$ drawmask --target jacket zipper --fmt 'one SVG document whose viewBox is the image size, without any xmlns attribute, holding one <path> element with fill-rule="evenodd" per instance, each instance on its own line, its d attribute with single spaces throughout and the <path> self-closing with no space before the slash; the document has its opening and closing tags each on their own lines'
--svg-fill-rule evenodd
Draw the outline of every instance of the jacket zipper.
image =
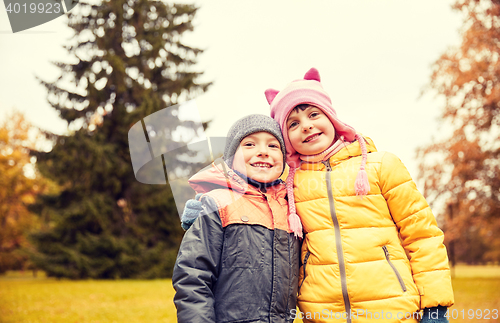
<svg viewBox="0 0 500 323">
<path fill-rule="evenodd" d="M 399 273 L 397 269 L 391 261 L 389 252 L 386 246 L 382 246 L 382 248 L 383 250 L 387 261 L 392 268 L 398 280 L 403 291 L 404 292 L 408 291 L 407 290 L 407 289 L 402 278 Z"/>
<path fill-rule="evenodd" d="M 298 293 L 300 293 L 300 290 L 305 280 L 306 276 L 306 267 L 308 259 L 310 255 L 310 251 L 307 251 L 305 257 L 304 256 L 303 271 L 303 279 L 298 289 Z"/>
<path fill-rule="evenodd" d="M 345 263 L 340 232 L 340 228 L 336 214 L 332 190 L 332 186 L 330 173 L 332 170 L 329 160 L 321 162 L 326 166 L 327 173 L 325 177 L 328 191 L 329 205 L 330 209 L 330 213 L 333 221 L 335 233 L 336 249 L 338 257 L 342 291 L 345 308 L 347 315 L 347 323 L 351 323 L 351 306 L 348 293 L 347 287 L 347 283 Z"/>
</svg>

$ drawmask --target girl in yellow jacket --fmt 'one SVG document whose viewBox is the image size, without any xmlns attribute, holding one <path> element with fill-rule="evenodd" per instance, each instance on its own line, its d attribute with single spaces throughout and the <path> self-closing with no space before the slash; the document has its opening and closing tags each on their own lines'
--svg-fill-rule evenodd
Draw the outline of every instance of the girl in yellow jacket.
<svg viewBox="0 0 500 323">
<path fill-rule="evenodd" d="M 291 228 L 300 238 L 305 231 L 302 248 L 298 298 L 299 311 L 294 314 L 307 322 L 446 322 L 445 311 L 454 301 L 447 255 L 442 233 L 425 199 L 419 192 L 402 162 L 394 154 L 377 151 L 372 141 L 338 119 L 328 95 L 322 88 L 318 71 L 313 68 L 306 73 L 304 79 L 291 82 L 281 91 L 269 89 L 265 94 L 271 108 L 271 115 L 280 125 L 285 142 L 290 172 L 287 181 Z"/>
</svg>

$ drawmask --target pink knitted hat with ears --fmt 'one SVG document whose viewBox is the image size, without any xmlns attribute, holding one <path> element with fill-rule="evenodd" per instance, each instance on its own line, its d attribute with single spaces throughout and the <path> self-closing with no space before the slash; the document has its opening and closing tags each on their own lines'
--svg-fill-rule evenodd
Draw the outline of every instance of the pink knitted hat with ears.
<svg viewBox="0 0 500 323">
<path fill-rule="evenodd" d="M 296 236 L 302 237 L 302 227 L 300 219 L 296 213 L 293 190 L 293 181 L 296 169 L 300 166 L 300 157 L 296 150 L 293 148 L 289 139 L 286 124 L 288 116 L 294 107 L 303 104 L 309 104 L 320 108 L 328 117 L 334 126 L 336 133 L 340 136 L 344 136 L 345 141 L 351 142 L 357 139 L 361 147 L 362 153 L 362 159 L 360 169 L 354 185 L 357 196 L 363 196 L 367 194 L 369 190 L 369 183 L 365 169 L 367 157 L 367 152 L 364 138 L 360 135 L 356 133 L 355 129 L 339 120 L 333 107 L 330 97 L 324 90 L 320 82 L 320 76 L 317 69 L 311 68 L 305 75 L 303 79 L 296 80 L 290 83 L 281 91 L 270 89 L 266 90 L 265 94 L 271 110 L 271 117 L 277 121 L 281 128 L 286 147 L 287 155 L 286 162 L 290 167 L 290 171 L 286 182 L 290 213 L 289 218 L 289 226 Z"/>
<path fill-rule="evenodd" d="M 270 105 L 271 112 L 270 116 L 278 122 L 282 130 L 287 152 L 287 164 L 291 167 L 298 167 L 300 163 L 299 155 L 292 146 L 288 137 L 286 122 L 288 116 L 294 107 L 301 104 L 308 104 L 316 106 L 322 110 L 328 117 L 332 123 L 337 134 L 344 137 L 345 140 L 350 142 L 354 141 L 356 133 L 355 129 L 339 120 L 334 109 L 330 98 L 323 88 L 320 82 L 320 76 L 317 69 L 312 68 L 305 74 L 304 79 L 296 80 L 290 83 L 281 91 L 270 89 L 266 90 L 265 93 L 267 100 Z"/>
</svg>

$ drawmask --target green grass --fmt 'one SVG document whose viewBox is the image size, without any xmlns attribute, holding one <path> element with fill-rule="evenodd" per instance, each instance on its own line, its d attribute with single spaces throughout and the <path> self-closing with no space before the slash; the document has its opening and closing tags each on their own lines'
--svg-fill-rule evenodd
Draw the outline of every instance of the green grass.
<svg viewBox="0 0 500 323">
<path fill-rule="evenodd" d="M 489 265 L 485 266 L 474 266 L 462 265 L 458 265 L 452 270 L 452 274 L 457 278 L 500 278 L 500 266 Z"/>
<path fill-rule="evenodd" d="M 170 280 L 119 280 L 115 281 L 93 280 L 70 281 L 48 278 L 41 274 L 34 278 L 31 272 L 10 272 L 0 278 L 0 322 L 5 323 L 15 322 L 32 323 L 38 322 L 105 323 L 110 322 L 125 323 L 143 322 L 147 323 L 162 322 L 176 322 L 175 307 L 172 300 L 174 293 Z M 461 266 L 456 267 L 453 282 L 455 297 L 455 304 L 452 308 L 459 318 L 450 322 L 500 322 L 500 319 L 492 320 L 477 319 L 477 312 L 474 312 L 474 319 L 469 319 L 468 310 L 482 310 L 483 315 L 486 309 L 500 311 L 500 266 Z"/>
<path fill-rule="evenodd" d="M 500 266 L 471 266 L 457 265 L 454 271 L 453 286 L 455 298 L 455 305 L 450 309 L 451 314 L 455 314 L 456 319 L 450 322 L 500 322 Z M 480 313 L 484 315 L 494 309 L 498 310 L 498 318 L 494 319 L 491 313 L 489 319 L 479 318 Z"/>
<path fill-rule="evenodd" d="M 4 323 L 13 322 L 33 323 L 38 322 L 68 322 L 77 323 L 90 322 L 94 323 L 115 322 L 176 322 L 175 307 L 172 300 L 174 293 L 170 280 L 166 279 L 158 280 L 120 280 L 116 281 L 92 280 L 73 281 L 65 280 L 57 280 L 43 277 L 33 278 L 31 274 L 10 273 L 0 279 L 0 322 Z"/>
</svg>

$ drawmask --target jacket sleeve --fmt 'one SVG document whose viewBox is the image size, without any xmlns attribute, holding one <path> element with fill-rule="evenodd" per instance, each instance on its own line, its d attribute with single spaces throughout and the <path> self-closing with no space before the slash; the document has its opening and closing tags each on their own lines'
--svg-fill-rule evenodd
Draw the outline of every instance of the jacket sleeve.
<svg viewBox="0 0 500 323">
<path fill-rule="evenodd" d="M 214 303 L 215 303 L 213 291 L 218 276 L 223 242 L 223 230 L 215 201 L 209 197 L 202 198 L 203 205 L 200 214 L 189 230 L 185 234 L 182 241 L 173 271 L 172 281 L 175 291 L 174 302 L 177 309 L 178 323 L 203 323 L 216 322 Z"/>
<path fill-rule="evenodd" d="M 444 234 L 438 227 L 434 216 L 428 204 L 423 196 L 418 190 L 408 171 L 399 158 L 390 153 L 385 153 L 380 169 L 380 185 L 392 217 L 399 231 L 403 246 L 409 256 L 413 278 L 421 296 L 421 308 L 435 307 L 439 305 L 447 307 L 453 305 L 454 301 L 446 247 L 443 245 Z"/>
</svg>

